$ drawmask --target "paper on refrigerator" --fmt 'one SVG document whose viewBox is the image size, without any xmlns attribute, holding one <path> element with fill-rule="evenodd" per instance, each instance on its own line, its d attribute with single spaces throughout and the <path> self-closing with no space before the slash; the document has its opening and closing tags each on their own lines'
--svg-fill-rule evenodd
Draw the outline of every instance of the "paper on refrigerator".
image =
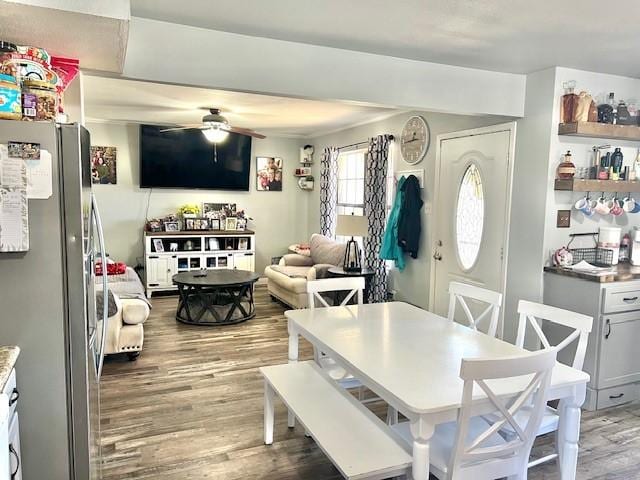
<svg viewBox="0 0 640 480">
<path fill-rule="evenodd" d="M 0 145 L 0 252 L 14 252 L 27 251 L 29 247 L 29 235 L 26 167 L 22 158 L 9 158 L 7 145 Z"/>
</svg>

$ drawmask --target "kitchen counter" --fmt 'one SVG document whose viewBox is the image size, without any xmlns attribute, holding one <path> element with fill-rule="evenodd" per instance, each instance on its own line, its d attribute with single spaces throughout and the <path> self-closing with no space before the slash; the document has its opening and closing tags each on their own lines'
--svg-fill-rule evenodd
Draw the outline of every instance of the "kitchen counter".
<svg viewBox="0 0 640 480">
<path fill-rule="evenodd" d="M 582 279 L 599 283 L 608 283 L 626 281 L 636 280 L 640 279 L 640 266 L 634 266 L 629 263 L 620 263 L 620 264 L 596 273 L 592 273 L 585 271 L 576 271 L 569 268 L 548 266 L 543 268 L 545 272 Z"/>
<path fill-rule="evenodd" d="M 20 348 L 17 346 L 4 346 L 0 348 L 0 390 L 3 389 L 14 367 L 20 352 Z"/>
</svg>

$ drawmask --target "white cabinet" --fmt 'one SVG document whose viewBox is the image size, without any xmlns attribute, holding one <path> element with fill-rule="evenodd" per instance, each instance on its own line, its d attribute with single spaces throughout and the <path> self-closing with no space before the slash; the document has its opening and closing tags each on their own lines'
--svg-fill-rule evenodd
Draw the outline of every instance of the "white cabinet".
<svg viewBox="0 0 640 480">
<path fill-rule="evenodd" d="M 145 283 L 147 296 L 151 296 L 154 291 L 177 290 L 171 278 L 177 273 L 206 269 L 239 269 L 255 272 L 255 235 L 253 231 L 239 231 L 173 232 L 145 232 Z"/>
<path fill-rule="evenodd" d="M 151 287 L 160 287 L 158 288 L 169 287 L 172 285 L 172 278 L 175 273 L 177 273 L 177 257 L 169 255 L 152 255 L 147 258 L 147 285 Z"/>
<path fill-rule="evenodd" d="M 0 441 L 3 451 L 0 455 L 0 468 L 7 473 L 5 475 L 0 474 L 0 479 L 21 480 L 22 476 L 21 468 L 22 468 L 18 414 L 16 408 L 18 403 L 19 395 L 16 382 L 16 373 L 14 368 L 11 373 L 2 391 L 3 397 L 7 399 L 8 405 L 8 413 L 6 422 L 1 426 Z"/>
<path fill-rule="evenodd" d="M 590 334 L 585 358 L 584 369 L 591 376 L 584 407 L 589 410 L 609 407 L 640 399 L 640 356 L 637 351 L 640 340 L 640 281 L 602 283 L 551 273 L 545 273 L 544 290 L 544 303 L 588 315 L 594 318 L 593 328 Z M 566 333 L 543 324 L 543 328 L 552 344 L 556 344 L 566 337 Z M 567 364 L 564 351 L 557 358 Z M 566 355 L 572 355 L 574 348 L 566 348 Z"/>
<path fill-rule="evenodd" d="M 253 272 L 255 268 L 255 254 L 252 252 L 246 252 L 244 253 L 238 253 L 234 254 L 234 259 L 233 261 L 235 269 L 244 270 Z"/>
</svg>

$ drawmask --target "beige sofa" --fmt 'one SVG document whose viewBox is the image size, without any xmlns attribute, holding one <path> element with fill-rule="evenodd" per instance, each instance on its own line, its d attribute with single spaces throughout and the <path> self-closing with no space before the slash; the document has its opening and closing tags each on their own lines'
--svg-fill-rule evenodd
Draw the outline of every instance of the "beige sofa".
<svg viewBox="0 0 640 480">
<path fill-rule="evenodd" d="M 107 332 L 105 340 L 105 354 L 127 353 L 130 359 L 134 360 L 139 356 L 143 346 L 144 336 L 144 332 L 143 325 L 149 316 L 150 312 L 149 305 L 143 300 L 135 298 L 119 298 L 117 294 L 113 295 L 117 308 L 117 312 L 108 319 Z"/>
<path fill-rule="evenodd" d="M 274 298 L 294 308 L 307 308 L 307 281 L 326 277 L 328 269 L 334 266 L 342 266 L 346 244 L 337 242 L 319 234 L 313 234 L 310 241 L 310 255 L 290 254 L 283 256 L 278 265 L 271 265 L 266 267 L 265 274 L 267 278 L 268 292 Z"/>
</svg>

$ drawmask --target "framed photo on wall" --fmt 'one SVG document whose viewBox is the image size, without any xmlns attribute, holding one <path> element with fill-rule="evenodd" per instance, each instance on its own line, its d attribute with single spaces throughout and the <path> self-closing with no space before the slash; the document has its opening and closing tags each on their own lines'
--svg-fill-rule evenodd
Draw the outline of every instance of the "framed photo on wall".
<svg viewBox="0 0 640 480">
<path fill-rule="evenodd" d="M 283 162 L 282 158 L 276 157 L 256 157 L 256 164 L 257 180 L 256 187 L 258 191 L 282 191 L 283 166 Z"/>
<path fill-rule="evenodd" d="M 116 147 L 106 146 L 91 146 L 90 150 L 91 160 L 91 169 L 92 183 L 97 184 L 117 184 L 117 151 Z"/>
</svg>

